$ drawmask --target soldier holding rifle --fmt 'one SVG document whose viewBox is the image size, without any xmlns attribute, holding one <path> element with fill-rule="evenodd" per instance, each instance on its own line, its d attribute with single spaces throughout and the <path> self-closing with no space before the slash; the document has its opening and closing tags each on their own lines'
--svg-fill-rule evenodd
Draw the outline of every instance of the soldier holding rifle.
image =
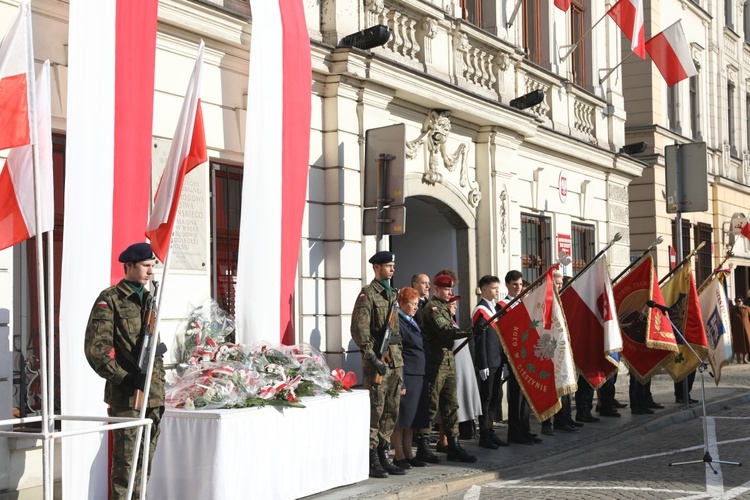
<svg viewBox="0 0 750 500">
<path fill-rule="evenodd" d="M 136 243 L 126 248 L 117 259 L 124 265 L 124 278 L 116 285 L 102 291 L 95 302 L 88 321 L 85 337 L 85 355 L 90 365 L 101 377 L 106 379 L 104 401 L 109 405 L 108 414 L 113 417 L 138 417 L 140 412 L 136 410 L 137 393 L 144 390 L 146 371 L 138 367 L 139 351 L 143 343 L 145 318 L 152 320 L 149 328 L 153 329 L 153 297 L 145 287 L 151 277 L 156 260 L 149 243 Z M 113 431 L 113 444 L 111 478 L 111 499 L 122 499 L 126 498 L 133 454 L 138 428 L 133 427 Z M 165 373 L 161 356 L 166 350 L 162 343 L 157 350 L 147 405 L 146 417 L 152 419 L 149 463 L 154 454 L 158 436 L 160 431 L 159 426 L 164 410 L 164 381 Z M 133 497 L 138 498 L 140 481 L 136 481 Z"/>
<path fill-rule="evenodd" d="M 369 390 L 371 411 L 370 422 L 370 477 L 385 478 L 390 474 L 403 475 L 406 471 L 391 462 L 387 454 L 391 436 L 397 420 L 402 389 L 402 346 L 397 313 L 397 299 L 398 291 L 389 285 L 395 269 L 393 252 L 379 251 L 368 260 L 373 266 L 375 276 L 372 282 L 361 290 L 354 307 L 351 323 L 351 337 L 360 349 L 362 362 L 365 388 Z"/>
</svg>

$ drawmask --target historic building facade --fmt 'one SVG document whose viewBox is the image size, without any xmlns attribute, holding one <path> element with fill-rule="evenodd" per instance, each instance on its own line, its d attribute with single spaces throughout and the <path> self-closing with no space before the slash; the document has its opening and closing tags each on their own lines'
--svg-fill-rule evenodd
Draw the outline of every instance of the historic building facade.
<svg viewBox="0 0 750 500">
<path fill-rule="evenodd" d="M 665 239 L 656 252 L 660 277 L 669 270 L 668 245 L 676 246 L 675 215 L 666 212 L 665 147 L 672 144 L 706 142 L 708 211 L 682 213 L 683 253 L 687 254 L 702 242 L 707 244 L 698 252 L 694 268 L 699 285 L 717 265 L 733 269 L 729 294 L 744 296 L 750 286 L 750 246 L 745 238 L 739 236 L 737 225 L 745 220 L 750 204 L 750 69 L 750 12 L 746 3 L 732 0 L 711 3 L 704 0 L 645 0 L 644 5 L 646 39 L 650 38 L 677 21 L 681 20 L 698 74 L 669 88 L 652 62 L 631 58 L 624 63 L 623 84 L 627 112 L 626 131 L 627 142 L 646 141 L 649 148 L 636 156 L 650 166 L 630 186 L 631 247 L 634 253 L 644 249 L 660 236 Z M 729 248 L 735 254 L 725 262 Z"/>
<path fill-rule="evenodd" d="M 629 211 L 629 185 L 640 176 L 645 164 L 620 151 L 626 142 L 625 118 L 620 30 L 608 19 L 598 24 L 573 50 L 571 46 L 606 13 L 606 5 L 574 1 L 570 11 L 564 14 L 549 0 L 518 2 L 450 0 L 304 0 L 312 48 L 312 114 L 308 200 L 299 252 L 298 292 L 295 304 L 296 341 L 310 343 L 327 354 L 330 366 L 359 370 L 359 356 L 349 334 L 350 314 L 359 289 L 373 278 L 367 259 L 375 250 L 374 236 L 363 236 L 363 192 L 365 173 L 365 137 L 367 130 L 395 124 L 405 124 L 405 234 L 386 238 L 383 245 L 397 253 L 395 287 L 407 285 L 412 274 L 453 268 L 460 277 L 460 320 L 465 323 L 474 301 L 474 285 L 480 276 L 520 269 L 531 282 L 564 252 L 573 257 L 565 272 L 573 275 L 619 232 L 623 237 L 607 254 L 613 275 L 629 264 L 633 218 Z M 234 311 L 234 279 L 237 260 L 244 131 L 247 103 L 248 56 L 252 53 L 252 22 L 246 0 L 163 0 L 159 2 L 154 121 L 154 187 L 158 181 L 200 38 L 206 42 L 202 100 L 210 162 L 189 174 L 175 244 L 172 291 L 163 304 L 164 336 L 170 340 L 191 307 L 213 296 L 228 311 Z M 55 241 L 62 242 L 64 205 L 62 185 L 65 153 L 68 1 L 33 1 L 36 60 L 52 60 L 53 125 L 56 145 L 57 205 Z M 16 356 L 33 357 L 34 319 L 34 278 L 29 264 L 30 243 L 0 252 L 0 306 L 10 309 Z M 385 45 L 367 50 L 339 45 L 343 37 L 382 23 L 393 32 Z M 512 100 L 539 90 L 544 94 L 540 103 L 524 110 L 509 105 Z M 18 2 L 7 0 L 0 5 L 0 23 L 5 30 Z M 54 249 L 59 264 L 60 242 Z M 18 387 L 13 402 L 20 404 Z"/>
</svg>

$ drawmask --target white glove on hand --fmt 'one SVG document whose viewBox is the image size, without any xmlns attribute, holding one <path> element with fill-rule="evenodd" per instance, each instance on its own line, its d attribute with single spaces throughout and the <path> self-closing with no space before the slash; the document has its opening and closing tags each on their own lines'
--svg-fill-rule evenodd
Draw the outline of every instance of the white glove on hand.
<svg viewBox="0 0 750 500">
<path fill-rule="evenodd" d="M 481 369 L 478 371 L 481 381 L 486 381 L 489 375 L 489 368 L 484 368 L 486 369 Z"/>
<path fill-rule="evenodd" d="M 509 369 L 507 364 L 502 366 L 502 377 L 503 379 L 507 379 L 509 376 Z"/>
</svg>

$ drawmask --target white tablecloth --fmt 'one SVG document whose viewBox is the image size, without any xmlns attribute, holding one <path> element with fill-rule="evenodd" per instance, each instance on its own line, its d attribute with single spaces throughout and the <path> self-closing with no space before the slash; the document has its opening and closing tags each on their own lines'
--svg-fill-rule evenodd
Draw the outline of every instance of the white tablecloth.
<svg viewBox="0 0 750 500">
<path fill-rule="evenodd" d="M 278 408 L 274 407 L 199 411 L 171 410 L 166 412 L 161 427 L 161 434 L 153 462 L 148 491 L 149 500 L 219 499 L 224 500 L 256 498 L 271 499 L 297 498 L 367 479 L 369 472 L 369 398 L 367 390 L 341 394 L 337 400 L 326 395 L 303 399 L 306 408 Z"/>
</svg>

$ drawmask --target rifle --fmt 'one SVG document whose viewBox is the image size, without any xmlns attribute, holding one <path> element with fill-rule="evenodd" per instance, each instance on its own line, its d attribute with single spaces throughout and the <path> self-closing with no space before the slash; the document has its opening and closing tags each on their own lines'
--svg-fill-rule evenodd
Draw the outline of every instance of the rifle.
<svg viewBox="0 0 750 500">
<path fill-rule="evenodd" d="M 389 343 L 393 328 L 395 327 L 395 322 L 397 319 L 397 311 L 398 301 L 396 297 L 391 306 L 384 336 L 380 349 L 379 358 L 386 363 L 390 363 L 391 359 L 389 349 Z M 382 375 L 376 372 L 374 382 L 376 384 L 382 383 Z M 397 289 L 392 289 L 392 293 L 397 297 L 398 291 Z"/>
<path fill-rule="evenodd" d="M 154 292 L 147 302 L 142 323 L 141 331 L 139 335 L 137 349 L 138 355 L 137 362 L 137 366 L 140 372 L 145 374 L 148 370 L 148 363 L 150 359 L 150 352 L 153 347 L 153 338 L 156 315 L 154 308 L 159 285 L 157 281 L 153 280 Z M 144 394 L 142 390 L 136 389 L 134 393 L 134 398 L 133 409 L 137 411 L 141 410 L 143 404 Z"/>
</svg>

